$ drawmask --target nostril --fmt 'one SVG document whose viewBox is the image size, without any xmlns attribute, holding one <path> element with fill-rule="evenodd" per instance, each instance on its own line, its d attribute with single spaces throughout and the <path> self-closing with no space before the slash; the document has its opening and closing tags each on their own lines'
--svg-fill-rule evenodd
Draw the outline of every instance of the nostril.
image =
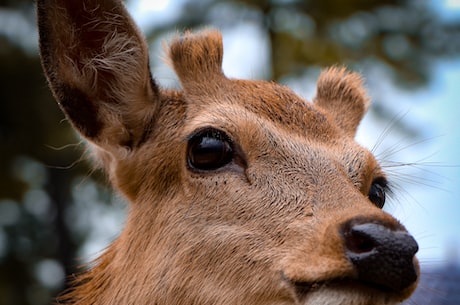
<svg viewBox="0 0 460 305">
<path fill-rule="evenodd" d="M 418 250 L 418 245 L 412 236 L 404 230 L 393 230 L 383 225 L 376 223 L 355 223 L 352 221 L 346 223 L 342 228 L 342 234 L 344 241 L 346 256 L 353 264 L 360 280 L 397 291 L 400 291 L 408 287 L 416 281 L 417 277 L 417 271 L 414 262 L 414 258 L 415 254 Z"/>
<path fill-rule="evenodd" d="M 375 241 L 367 234 L 355 228 L 351 228 L 351 229 L 344 232 L 345 241 L 347 250 L 356 253 L 363 253 L 370 252 L 375 249 L 377 245 Z"/>
</svg>

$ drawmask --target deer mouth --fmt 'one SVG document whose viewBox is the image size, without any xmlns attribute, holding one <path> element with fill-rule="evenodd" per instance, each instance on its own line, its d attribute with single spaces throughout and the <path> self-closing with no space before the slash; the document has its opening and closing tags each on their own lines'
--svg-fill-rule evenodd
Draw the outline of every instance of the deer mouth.
<svg viewBox="0 0 460 305">
<path fill-rule="evenodd" d="M 391 290 L 385 287 L 352 279 L 344 278 L 346 279 L 339 279 L 327 280 L 315 282 L 291 282 L 295 288 L 297 294 L 302 295 L 306 295 L 310 293 L 318 290 L 325 287 L 349 287 L 354 289 L 375 290 L 380 292 L 387 293 L 391 292 Z"/>
<path fill-rule="evenodd" d="M 396 304 L 406 298 L 411 293 L 395 291 L 387 287 L 374 284 L 351 278 L 340 278 L 336 279 L 325 280 L 314 282 L 290 281 L 291 285 L 294 289 L 297 303 L 306 305 L 315 304 L 321 304 L 348 305 L 352 304 L 361 305 Z"/>
</svg>

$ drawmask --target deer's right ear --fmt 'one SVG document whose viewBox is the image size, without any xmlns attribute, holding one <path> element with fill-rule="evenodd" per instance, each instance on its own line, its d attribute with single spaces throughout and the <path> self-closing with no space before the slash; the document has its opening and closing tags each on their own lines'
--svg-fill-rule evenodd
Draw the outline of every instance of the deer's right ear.
<svg viewBox="0 0 460 305">
<path fill-rule="evenodd" d="M 37 5 L 41 56 L 44 69 L 51 88 L 62 109 L 75 128 L 87 139 L 106 150 L 115 150 L 121 146 L 134 146 L 140 142 L 147 124 L 152 120 L 157 110 L 160 93 L 150 74 L 147 46 L 145 40 L 130 17 L 121 0 L 106 0 L 102 1 L 90 0 L 71 1 L 67 0 L 38 0 Z"/>
</svg>

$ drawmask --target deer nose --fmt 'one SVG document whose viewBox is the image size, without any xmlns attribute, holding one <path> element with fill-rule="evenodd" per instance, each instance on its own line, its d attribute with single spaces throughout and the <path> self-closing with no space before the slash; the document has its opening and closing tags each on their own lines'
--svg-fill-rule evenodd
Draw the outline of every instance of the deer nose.
<svg viewBox="0 0 460 305">
<path fill-rule="evenodd" d="M 378 223 L 357 223 L 353 220 L 346 222 L 342 229 L 342 234 L 345 244 L 347 257 L 353 264 L 358 275 L 358 279 L 369 284 L 391 289 L 394 291 L 400 291 L 408 287 L 417 280 L 417 269 L 414 262 L 414 258 L 415 254 L 418 250 L 418 245 L 415 240 L 408 232 L 403 229 L 394 230 Z"/>
</svg>

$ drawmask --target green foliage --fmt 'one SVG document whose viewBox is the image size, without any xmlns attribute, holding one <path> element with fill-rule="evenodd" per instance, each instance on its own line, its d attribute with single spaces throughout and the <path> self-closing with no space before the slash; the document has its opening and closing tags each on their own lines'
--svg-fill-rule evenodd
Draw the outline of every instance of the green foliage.
<svg viewBox="0 0 460 305">
<path fill-rule="evenodd" d="M 152 40 L 172 28 L 184 29 L 200 27 L 211 24 L 224 28 L 231 27 L 240 22 L 252 22 L 263 28 L 270 40 L 272 59 L 272 79 L 278 80 L 288 75 L 300 73 L 304 69 L 312 65 L 327 66 L 343 63 L 350 65 L 358 65 L 363 62 L 373 60 L 383 63 L 393 70 L 397 83 L 401 85 L 425 85 L 430 77 L 430 66 L 433 60 L 442 57 L 458 56 L 460 52 L 460 20 L 455 22 L 443 22 L 426 1 L 379 0 L 309 1 L 290 0 L 262 1 L 251 0 L 239 1 L 227 1 L 209 0 L 198 3 L 194 1 L 186 2 L 178 16 L 167 24 L 151 29 L 150 36 Z"/>
</svg>

